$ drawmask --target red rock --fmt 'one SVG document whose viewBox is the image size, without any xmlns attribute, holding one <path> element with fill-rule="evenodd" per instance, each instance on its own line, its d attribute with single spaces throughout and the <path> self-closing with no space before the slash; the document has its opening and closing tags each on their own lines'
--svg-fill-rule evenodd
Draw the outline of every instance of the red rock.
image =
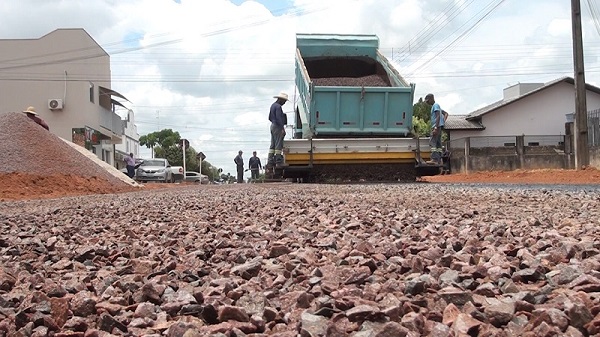
<svg viewBox="0 0 600 337">
<path fill-rule="evenodd" d="M 218 317 L 219 321 L 224 322 L 231 320 L 241 322 L 249 322 L 250 318 L 243 308 L 232 306 L 227 305 L 219 307 L 218 312 Z"/>
</svg>

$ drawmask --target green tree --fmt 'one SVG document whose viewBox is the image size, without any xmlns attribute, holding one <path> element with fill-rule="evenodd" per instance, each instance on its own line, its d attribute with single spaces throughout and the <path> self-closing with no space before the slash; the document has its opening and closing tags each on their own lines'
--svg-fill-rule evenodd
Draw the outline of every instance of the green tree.
<svg viewBox="0 0 600 337">
<path fill-rule="evenodd" d="M 140 144 L 141 145 L 151 149 L 152 151 L 152 157 L 154 157 L 154 148 L 157 144 L 157 140 L 156 135 L 154 133 L 150 134 L 141 136 L 139 140 Z"/>
<path fill-rule="evenodd" d="M 419 98 L 418 102 L 413 105 L 413 117 L 412 121 L 413 125 L 412 133 L 420 137 L 429 136 L 431 128 L 429 123 L 430 117 L 431 106 L 426 103 L 423 98 Z"/>
<path fill-rule="evenodd" d="M 424 136 L 429 135 L 431 128 L 430 123 L 427 122 L 416 116 L 413 116 L 413 128 L 412 133 L 415 135 L 419 137 L 423 137 Z"/>
<path fill-rule="evenodd" d="M 166 158 L 172 166 L 183 166 L 183 149 L 179 132 L 168 129 L 164 129 L 140 137 L 140 144 L 152 149 L 153 157 L 158 158 Z M 200 161 L 197 157 L 198 152 L 190 145 L 186 150 L 186 170 L 189 171 L 199 172 Z M 200 173 L 208 176 L 212 180 L 218 180 L 220 173 L 219 169 L 214 167 L 209 161 L 203 159 Z"/>
<path fill-rule="evenodd" d="M 171 148 L 177 145 L 181 139 L 179 132 L 174 131 L 171 129 L 163 129 L 163 130 L 154 132 L 140 137 L 140 144 L 147 147 L 152 149 L 153 157 L 160 158 L 166 158 L 166 151 Z"/>
<path fill-rule="evenodd" d="M 423 99 L 424 98 L 419 98 L 419 101 L 413 105 L 413 114 L 414 118 L 415 116 L 421 119 L 422 121 L 429 122 L 430 118 L 431 110 L 431 106 L 426 103 Z"/>
</svg>

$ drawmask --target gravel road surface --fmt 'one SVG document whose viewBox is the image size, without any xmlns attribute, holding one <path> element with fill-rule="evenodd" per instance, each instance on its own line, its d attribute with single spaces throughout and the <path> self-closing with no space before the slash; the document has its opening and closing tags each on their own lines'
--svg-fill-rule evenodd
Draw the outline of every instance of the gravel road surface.
<svg viewBox="0 0 600 337">
<path fill-rule="evenodd" d="M 113 336 L 362 336 L 591 336 L 600 334 L 600 216 L 600 192 L 595 188 L 568 189 L 433 184 L 351 185 L 245 184 L 241 185 L 204 186 L 126 193 L 0 203 L 0 336 Z"/>
</svg>

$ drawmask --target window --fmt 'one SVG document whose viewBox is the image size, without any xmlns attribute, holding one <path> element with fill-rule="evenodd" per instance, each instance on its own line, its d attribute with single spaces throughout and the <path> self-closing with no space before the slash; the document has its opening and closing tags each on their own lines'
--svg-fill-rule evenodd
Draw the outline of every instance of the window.
<svg viewBox="0 0 600 337">
<path fill-rule="evenodd" d="M 504 146 L 507 147 L 513 147 L 517 145 L 514 143 L 504 143 Z"/>
<path fill-rule="evenodd" d="M 538 146 L 540 145 L 539 142 L 528 142 L 528 146 Z"/>
<path fill-rule="evenodd" d="M 95 94 L 94 88 L 94 84 L 91 82 L 89 82 L 89 96 L 90 102 L 94 103 L 95 101 L 94 97 L 95 99 L 94 92 Z"/>
</svg>

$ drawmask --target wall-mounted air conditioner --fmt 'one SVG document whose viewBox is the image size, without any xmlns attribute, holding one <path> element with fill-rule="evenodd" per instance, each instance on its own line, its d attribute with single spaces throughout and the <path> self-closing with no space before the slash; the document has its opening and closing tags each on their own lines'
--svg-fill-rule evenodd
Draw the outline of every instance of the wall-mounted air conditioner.
<svg viewBox="0 0 600 337">
<path fill-rule="evenodd" d="M 63 100 L 61 99 L 49 99 L 48 102 L 48 108 L 51 110 L 59 110 L 63 109 Z"/>
</svg>

